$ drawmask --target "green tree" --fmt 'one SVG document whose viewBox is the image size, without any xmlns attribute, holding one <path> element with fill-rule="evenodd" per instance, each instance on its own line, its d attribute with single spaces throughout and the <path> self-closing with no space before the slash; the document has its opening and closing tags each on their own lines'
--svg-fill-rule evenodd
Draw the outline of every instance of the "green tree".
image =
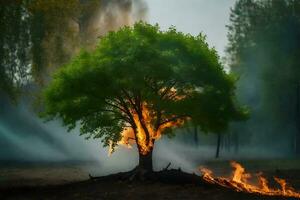
<svg viewBox="0 0 300 200">
<path fill-rule="evenodd" d="M 27 83 L 30 69 L 29 55 L 30 47 L 30 43 L 29 41 L 30 35 L 28 31 L 30 27 L 28 14 L 24 8 L 25 2 L 17 1 L 1 1 L 0 6 L 0 26 L 1 30 L 0 35 L 0 95 L 7 94 L 13 99 L 17 97 L 21 87 L 26 83 Z"/>
<path fill-rule="evenodd" d="M 76 0 L 68 1 L 59 1 L 55 0 L 51 1 L 29 0 L 19 1 L 21 0 L 12 0 L 10 1 L 0 1 L 0 25 L 1 29 L 0 38 L 0 90 L 1 94 L 8 94 L 11 98 L 16 99 L 22 87 L 30 82 L 34 76 L 37 80 L 51 62 L 54 65 L 60 65 L 65 62 L 70 58 L 71 53 L 66 50 L 70 43 L 66 38 L 74 39 L 77 31 L 70 25 L 71 21 L 77 19 L 83 24 L 95 13 L 99 3 L 94 0 L 89 2 Z M 80 30 L 82 33 L 86 30 Z M 73 50 L 75 45 L 73 45 Z"/>
<path fill-rule="evenodd" d="M 49 80 L 49 74 L 59 66 L 69 61 L 73 55 L 77 54 L 81 47 L 90 48 L 94 48 L 97 38 L 109 30 L 120 26 L 127 25 L 128 21 L 118 21 L 118 18 L 126 19 L 133 14 L 133 4 L 135 4 L 137 12 L 143 12 L 140 0 L 134 2 L 130 0 L 125 2 L 121 1 L 90 0 L 11 0 L 9 1 L 0 1 L 0 26 L 1 30 L 0 37 L 0 92 L 8 94 L 15 98 L 23 86 L 34 81 L 43 85 Z M 100 19 L 106 22 L 101 25 L 97 23 Z"/>
<path fill-rule="evenodd" d="M 231 68 L 240 78 L 237 84 L 237 93 L 241 101 L 252 107 L 252 119 L 245 125 L 239 125 L 238 131 L 259 133 L 269 138 L 292 138 L 291 142 L 294 143 L 296 137 L 296 146 L 290 144 L 290 146 L 300 153 L 300 128 L 299 124 L 300 114 L 296 107 L 300 100 L 297 96 L 299 86 L 300 27 L 300 1 L 294 0 L 238 0 L 231 12 L 229 30 L 229 45 L 227 51 L 229 55 Z M 273 139 L 269 145 L 274 145 Z M 255 137 L 263 141 L 262 137 Z M 284 137 L 281 133 L 286 133 Z"/>
<path fill-rule="evenodd" d="M 119 143 L 127 144 L 135 140 L 139 154 L 139 165 L 137 169 L 148 171 L 152 171 L 152 151 L 156 140 L 160 138 L 161 134 L 172 134 L 173 129 L 183 125 L 188 121 L 198 125 L 204 132 L 220 132 L 227 128 L 229 121 L 244 119 L 246 112 L 236 105 L 234 98 L 234 79 L 224 71 L 216 51 L 210 48 L 202 35 L 192 36 L 177 32 L 175 28 L 170 28 L 167 32 L 160 31 L 158 25 L 154 26 L 140 22 L 131 27 L 125 27 L 116 32 L 111 32 L 101 39 L 96 49 L 91 52 L 82 52 L 68 64 L 58 70 L 49 86 L 44 91 L 45 110 L 42 116 L 49 119 L 57 117 L 63 119 L 64 125 L 71 129 L 80 124 L 82 134 L 89 138 L 102 138 L 104 145 L 114 147 Z"/>
<path fill-rule="evenodd" d="M 30 32 L 32 36 L 31 38 L 32 46 L 32 73 L 37 81 L 43 83 L 45 78 L 48 76 L 51 71 L 61 65 L 69 61 L 74 54 L 79 51 L 80 46 L 86 47 L 88 43 L 86 38 L 89 32 L 88 27 L 90 20 L 94 17 L 101 6 L 99 0 L 53 0 L 49 1 L 39 0 L 30 0 L 26 7 L 31 16 L 30 22 L 31 22 Z"/>
</svg>

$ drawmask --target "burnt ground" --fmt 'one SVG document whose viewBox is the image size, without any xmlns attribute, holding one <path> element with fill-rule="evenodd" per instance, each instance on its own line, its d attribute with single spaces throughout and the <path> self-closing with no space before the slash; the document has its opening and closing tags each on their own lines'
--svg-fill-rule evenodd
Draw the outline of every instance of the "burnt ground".
<svg viewBox="0 0 300 200">
<path fill-rule="evenodd" d="M 236 192 L 228 189 L 213 185 L 208 185 L 202 182 L 201 178 L 197 176 L 185 174 L 177 170 L 172 170 L 164 171 L 157 175 L 158 178 L 146 181 L 138 181 L 140 180 L 129 181 L 123 178 L 123 174 L 108 175 L 96 180 L 90 180 L 87 173 L 74 166 L 47 166 L 11 167 L 0 168 L 0 200 L 11 199 L 26 199 L 30 200 L 39 199 L 63 199 L 67 200 L 82 199 L 100 199 L 115 200 L 119 199 L 146 200 L 175 199 L 192 200 L 261 200 L 283 200 L 286 198 L 278 197 L 270 197 Z M 298 190 L 300 185 L 300 171 L 289 169 L 280 170 L 277 169 L 264 172 L 268 176 L 279 176 L 286 179 Z"/>
<path fill-rule="evenodd" d="M 131 183 L 118 181 L 119 182 L 111 181 L 86 181 L 82 182 L 60 186 L 36 187 L 29 187 L 10 189 L 1 192 L 1 199 L 65 199 L 104 199 L 111 200 L 124 199 L 141 200 L 139 199 L 148 200 L 158 200 L 162 199 L 183 200 L 195 199 L 200 200 L 222 200 L 226 199 L 231 200 L 266 200 L 271 199 L 282 200 L 285 198 L 277 197 L 265 197 L 235 192 L 222 188 L 214 187 L 208 188 L 200 186 L 187 184 L 168 184 L 157 182 L 135 182 Z"/>
</svg>

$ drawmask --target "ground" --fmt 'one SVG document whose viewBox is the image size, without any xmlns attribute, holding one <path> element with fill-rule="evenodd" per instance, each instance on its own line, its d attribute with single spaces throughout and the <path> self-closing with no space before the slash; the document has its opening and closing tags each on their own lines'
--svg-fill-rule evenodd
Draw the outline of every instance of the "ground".
<svg viewBox="0 0 300 200">
<path fill-rule="evenodd" d="M 1 199 L 54 199 L 88 199 L 104 199 L 111 200 L 124 199 L 141 200 L 139 199 L 148 200 L 158 200 L 162 199 L 183 200 L 221 200 L 225 199 L 232 200 L 260 200 L 277 199 L 283 200 L 283 198 L 270 198 L 233 192 L 232 191 L 219 188 L 213 188 L 209 189 L 193 185 L 174 185 L 159 183 L 141 183 L 115 182 L 107 181 L 103 182 L 99 181 L 95 182 L 89 181 L 55 187 L 45 187 L 23 188 L 8 190 L 1 195 L 3 195 Z"/>
<path fill-rule="evenodd" d="M 67 199 L 106 199 L 108 200 L 127 199 L 137 200 L 141 199 L 145 200 L 149 199 L 154 200 L 166 199 L 203 200 L 264 200 L 275 199 L 282 200 L 285 198 L 277 197 L 266 197 L 235 192 L 231 190 L 218 187 L 195 184 L 172 183 L 163 181 L 145 181 L 147 182 L 133 181 L 133 182 L 116 179 L 116 176 L 108 176 L 99 180 L 89 180 L 88 173 L 80 164 L 71 163 L 62 165 L 58 164 L 28 165 L 7 165 L 0 167 L 0 200 L 9 199 Z M 269 176 L 278 175 L 288 180 L 296 189 L 300 189 L 300 171 L 289 169 L 269 169 L 264 173 Z M 222 162 L 217 165 L 222 167 Z M 212 166 L 217 163 L 209 163 Z"/>
</svg>

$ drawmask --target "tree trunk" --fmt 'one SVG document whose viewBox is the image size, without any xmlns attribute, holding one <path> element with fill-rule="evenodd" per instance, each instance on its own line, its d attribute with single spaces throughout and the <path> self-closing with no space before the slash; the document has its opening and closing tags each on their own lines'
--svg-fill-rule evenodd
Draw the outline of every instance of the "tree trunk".
<svg viewBox="0 0 300 200">
<path fill-rule="evenodd" d="M 235 132 L 233 138 L 234 136 L 234 151 L 236 155 L 239 151 L 239 137 L 238 133 Z"/>
<path fill-rule="evenodd" d="M 143 171 L 148 172 L 152 172 L 153 170 L 152 155 L 152 149 L 148 154 L 144 155 L 140 153 L 139 154 L 139 161 L 138 168 Z"/>
<path fill-rule="evenodd" d="M 221 139 L 221 135 L 219 132 L 218 134 L 217 137 L 218 135 L 217 142 L 217 146 L 215 158 L 219 158 L 220 149 Z"/>
<path fill-rule="evenodd" d="M 196 147 L 198 147 L 198 129 L 196 125 L 194 127 L 194 139 Z"/>
<path fill-rule="evenodd" d="M 295 152 L 298 157 L 300 154 L 300 83 L 297 83 L 296 96 L 296 112 L 295 121 L 297 129 L 297 132 L 295 136 Z"/>
</svg>

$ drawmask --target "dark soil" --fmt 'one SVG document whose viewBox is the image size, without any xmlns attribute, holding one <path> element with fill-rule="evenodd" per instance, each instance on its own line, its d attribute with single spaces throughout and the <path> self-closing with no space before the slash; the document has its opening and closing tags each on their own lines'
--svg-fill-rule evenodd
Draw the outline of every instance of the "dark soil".
<svg viewBox="0 0 300 200">
<path fill-rule="evenodd" d="M 127 179 L 129 173 L 121 173 L 97 178 L 84 181 L 54 186 L 30 186 L 12 187 L 0 188 L 0 200 L 9 199 L 60 199 L 68 200 L 81 199 L 100 199 L 115 200 L 119 199 L 130 200 L 164 200 L 170 199 L 171 200 L 220 200 L 283 200 L 288 198 L 278 197 L 270 197 L 243 193 L 224 188 L 214 185 L 210 185 L 206 183 L 198 176 L 182 172 L 178 170 L 165 170 L 160 172 L 156 172 L 143 181 L 135 179 L 131 181 Z"/>
</svg>

